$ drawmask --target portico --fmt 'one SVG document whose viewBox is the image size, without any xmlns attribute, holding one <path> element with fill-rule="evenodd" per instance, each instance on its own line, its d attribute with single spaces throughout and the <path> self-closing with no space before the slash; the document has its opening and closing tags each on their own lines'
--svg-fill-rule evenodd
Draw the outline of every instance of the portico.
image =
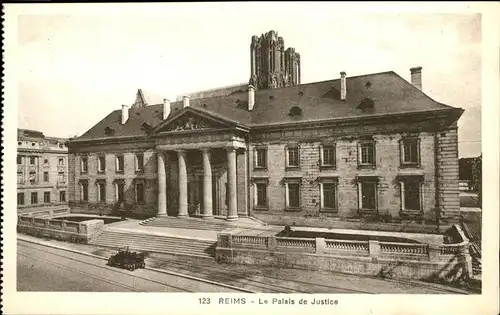
<svg viewBox="0 0 500 315">
<path fill-rule="evenodd" d="M 246 186 L 238 177 L 246 177 L 246 171 L 247 145 L 245 139 L 246 130 L 211 117 L 205 117 L 200 113 L 186 107 L 183 113 L 166 122 L 156 130 L 155 135 L 158 173 L 158 209 L 157 216 L 164 216 L 168 215 L 180 217 L 195 216 L 210 220 L 213 216 L 222 217 L 229 221 L 236 221 L 240 215 L 247 215 Z"/>
</svg>

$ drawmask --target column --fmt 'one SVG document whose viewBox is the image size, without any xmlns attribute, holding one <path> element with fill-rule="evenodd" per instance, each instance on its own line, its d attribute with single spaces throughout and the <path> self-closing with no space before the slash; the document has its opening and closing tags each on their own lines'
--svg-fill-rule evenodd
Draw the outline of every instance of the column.
<svg viewBox="0 0 500 315">
<path fill-rule="evenodd" d="M 404 211 L 405 209 L 405 188 L 404 181 L 401 181 L 400 184 L 401 203 L 401 211 Z"/>
<path fill-rule="evenodd" d="M 323 182 L 321 182 L 319 183 L 320 189 L 320 209 L 323 209 L 324 207 L 324 197 Z"/>
<path fill-rule="evenodd" d="M 227 220 L 233 221 L 238 219 L 237 212 L 237 189 L 236 184 L 237 180 L 236 171 L 236 148 L 227 148 L 227 161 L 228 165 L 227 174 L 228 192 L 229 196 L 228 205 L 228 213 Z"/>
<path fill-rule="evenodd" d="M 285 182 L 285 208 L 288 208 L 289 206 L 289 197 L 288 182 Z"/>
<path fill-rule="evenodd" d="M 163 152 L 159 151 L 157 154 L 158 172 L 157 170 L 158 176 L 158 209 L 157 216 L 162 216 L 167 215 L 167 211 L 166 206 L 167 208 L 166 189 L 166 180 L 165 161 L 165 157 Z"/>
<path fill-rule="evenodd" d="M 210 157 L 210 150 L 211 149 L 207 148 L 202 149 L 203 161 L 203 175 L 204 173 L 203 182 L 203 209 L 202 218 L 208 219 L 213 217 L 212 202 L 212 171 Z"/>
<path fill-rule="evenodd" d="M 358 208 L 360 211 L 363 207 L 362 200 L 363 200 L 362 195 L 362 183 L 360 182 L 357 183 L 358 193 Z"/>
<path fill-rule="evenodd" d="M 178 151 L 178 162 L 179 172 L 178 176 L 179 194 L 178 203 L 179 207 L 177 217 L 183 217 L 188 215 L 188 192 L 187 181 L 186 158 L 186 153 L 183 149 Z"/>
</svg>

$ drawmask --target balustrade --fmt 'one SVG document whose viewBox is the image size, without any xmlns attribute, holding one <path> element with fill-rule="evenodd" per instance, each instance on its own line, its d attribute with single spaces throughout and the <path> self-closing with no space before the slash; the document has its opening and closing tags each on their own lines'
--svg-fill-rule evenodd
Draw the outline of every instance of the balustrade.
<svg viewBox="0 0 500 315">
<path fill-rule="evenodd" d="M 335 240 L 327 239 L 326 242 L 326 248 L 329 249 L 347 250 L 358 251 L 368 252 L 369 246 L 368 242 L 360 241 L 339 240 Z"/>
<path fill-rule="evenodd" d="M 265 237 L 251 236 L 240 236 L 236 235 L 238 236 L 232 236 L 232 242 L 238 244 L 243 244 L 262 245 L 267 246 L 267 238 Z"/>
<path fill-rule="evenodd" d="M 306 248 L 315 248 L 315 239 L 299 238 L 291 238 L 277 237 L 276 240 L 276 245 L 279 246 L 293 247 Z"/>
<path fill-rule="evenodd" d="M 426 244 L 401 243 L 380 242 L 380 251 L 383 253 L 390 253 L 405 254 L 428 255 L 428 245 Z"/>
<path fill-rule="evenodd" d="M 439 247 L 440 253 L 442 255 L 457 255 L 461 254 L 462 249 L 463 245 L 443 245 Z"/>
</svg>

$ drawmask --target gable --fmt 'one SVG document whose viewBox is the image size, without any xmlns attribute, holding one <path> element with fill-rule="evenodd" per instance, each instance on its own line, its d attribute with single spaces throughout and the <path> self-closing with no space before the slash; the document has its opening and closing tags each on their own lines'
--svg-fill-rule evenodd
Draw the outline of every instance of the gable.
<svg viewBox="0 0 500 315">
<path fill-rule="evenodd" d="M 196 112 L 191 109 L 186 108 L 177 115 L 171 118 L 170 118 L 155 129 L 155 133 L 177 131 L 201 130 L 204 129 L 213 129 L 228 128 L 234 125 L 230 122 L 224 121 L 220 119 L 215 117 L 211 117 L 203 113 Z"/>
</svg>

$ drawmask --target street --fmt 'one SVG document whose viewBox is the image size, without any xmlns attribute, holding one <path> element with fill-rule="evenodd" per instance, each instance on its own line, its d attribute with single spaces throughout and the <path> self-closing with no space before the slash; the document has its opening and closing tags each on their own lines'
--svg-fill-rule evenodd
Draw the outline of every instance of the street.
<svg viewBox="0 0 500 315">
<path fill-rule="evenodd" d="M 150 270 L 139 269 L 132 272 L 106 265 L 106 260 L 41 245 L 18 240 L 17 269 L 17 291 L 52 291 L 95 292 L 125 292 L 129 291 L 146 292 L 239 292 L 226 287 L 177 276 L 170 275 Z"/>
<path fill-rule="evenodd" d="M 45 291 L 139 291 L 156 292 L 160 291 L 181 292 L 223 292 L 238 291 L 222 287 L 222 283 L 253 292 L 266 293 L 365 293 L 369 294 L 386 293 L 425 294 L 469 294 L 473 292 L 446 286 L 416 281 L 377 278 L 330 272 L 279 268 L 266 266 L 219 264 L 214 260 L 182 256 L 151 253 L 146 260 L 146 266 L 164 270 L 180 276 L 168 275 L 150 270 L 138 269 L 133 272 L 106 266 L 104 260 L 62 250 L 49 246 L 60 246 L 109 258 L 115 251 L 107 249 L 99 249 L 89 245 L 68 243 L 54 240 L 42 240 L 24 235 L 20 237 L 28 241 L 18 240 L 18 290 Z M 184 278 L 182 275 L 192 276 L 221 284 L 216 285 Z M 43 245 L 33 244 L 26 241 L 38 242 Z M 35 258 L 26 259 L 25 254 Z"/>
</svg>

